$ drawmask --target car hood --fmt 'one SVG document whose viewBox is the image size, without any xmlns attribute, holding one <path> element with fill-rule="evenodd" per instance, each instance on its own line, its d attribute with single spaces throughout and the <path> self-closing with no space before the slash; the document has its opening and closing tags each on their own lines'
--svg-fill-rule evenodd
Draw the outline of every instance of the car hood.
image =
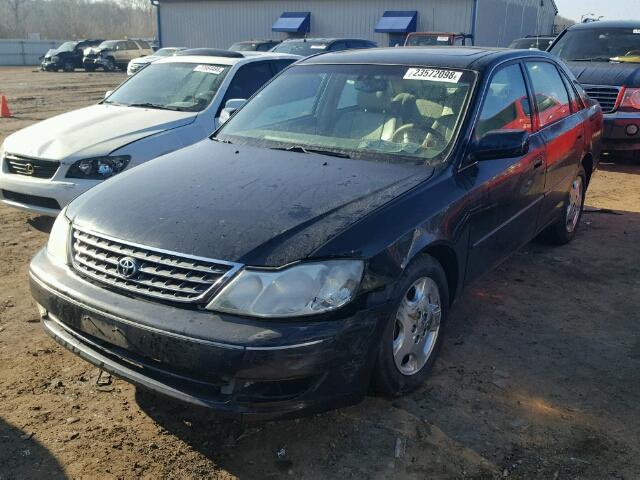
<svg viewBox="0 0 640 480">
<path fill-rule="evenodd" d="M 598 85 L 625 86 L 635 88 L 640 87 L 640 65 L 631 63 L 582 62 L 566 62 L 580 83 L 586 85 Z"/>
<path fill-rule="evenodd" d="M 318 155 L 222 144 L 206 139 L 196 144 L 159 158 L 122 174 L 90 190 L 70 204 L 67 215 L 76 225 L 94 232 L 143 245 L 187 254 L 260 266 L 278 266 L 308 257 L 323 244 L 361 218 L 430 177 L 434 173 L 431 167 L 396 165 Z"/>
<path fill-rule="evenodd" d="M 73 160 L 78 158 L 105 155 L 134 141 L 168 130 L 189 124 L 195 120 L 198 113 L 128 107 L 102 104 L 88 107 L 56 116 L 23 129 L 7 137 L 4 144 L 6 152 L 37 158 L 61 161 L 65 159 Z"/>
</svg>

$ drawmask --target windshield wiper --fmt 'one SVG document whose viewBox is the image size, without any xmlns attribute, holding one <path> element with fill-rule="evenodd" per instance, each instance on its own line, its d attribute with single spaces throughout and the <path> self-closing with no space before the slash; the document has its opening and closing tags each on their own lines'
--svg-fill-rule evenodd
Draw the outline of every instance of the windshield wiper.
<svg viewBox="0 0 640 480">
<path fill-rule="evenodd" d="M 341 152 L 337 152 L 337 151 L 306 147 L 299 145 L 294 145 L 287 147 L 272 147 L 271 149 L 281 150 L 300 153 L 311 154 L 317 154 L 342 158 L 351 158 L 351 155 Z"/>
<path fill-rule="evenodd" d="M 148 108 L 166 110 L 179 111 L 183 111 L 183 109 L 179 107 L 174 107 L 157 104 L 151 103 L 134 103 L 126 105 L 130 107 L 135 107 Z"/>
<path fill-rule="evenodd" d="M 217 137 L 213 137 L 213 136 L 209 138 L 214 141 L 226 144 L 231 144 L 234 143 L 227 139 L 222 139 Z"/>
</svg>

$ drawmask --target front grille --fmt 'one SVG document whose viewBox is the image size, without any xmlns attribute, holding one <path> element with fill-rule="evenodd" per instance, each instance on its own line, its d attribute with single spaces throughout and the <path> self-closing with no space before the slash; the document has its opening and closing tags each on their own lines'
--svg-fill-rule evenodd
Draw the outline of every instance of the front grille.
<svg viewBox="0 0 640 480">
<path fill-rule="evenodd" d="M 584 88 L 588 95 L 600 104 L 604 113 L 610 113 L 614 111 L 616 106 L 618 97 L 621 91 L 621 87 L 601 85 L 583 85 Z"/>
<path fill-rule="evenodd" d="M 61 208 L 58 202 L 52 198 L 31 195 L 14 192 L 2 189 L 1 192 L 4 199 L 30 206 L 34 206 L 51 209 L 58 210 Z"/>
<path fill-rule="evenodd" d="M 9 173 L 45 179 L 49 179 L 53 177 L 61 164 L 57 161 L 52 161 L 32 158 L 11 154 L 5 154 L 5 160 Z"/>
<path fill-rule="evenodd" d="M 226 282 L 242 266 L 233 263 L 190 256 L 137 245 L 119 240 L 108 238 L 74 228 L 72 246 L 73 265 L 76 271 L 104 284 L 142 296 L 146 296 L 170 302 L 189 303 L 198 303 L 206 300 Z M 119 262 L 125 258 L 134 264 L 134 274 L 127 276 L 132 270 L 123 269 Z"/>
</svg>

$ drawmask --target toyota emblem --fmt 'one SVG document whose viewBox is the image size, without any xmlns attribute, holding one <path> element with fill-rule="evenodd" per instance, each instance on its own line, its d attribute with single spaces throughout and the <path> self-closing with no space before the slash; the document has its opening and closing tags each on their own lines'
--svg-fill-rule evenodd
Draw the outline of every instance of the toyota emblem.
<svg viewBox="0 0 640 480">
<path fill-rule="evenodd" d="M 137 275 L 139 271 L 139 266 L 138 262 L 135 258 L 129 257 L 122 257 L 118 262 L 117 267 L 117 271 L 120 276 L 127 279 L 131 279 Z"/>
<path fill-rule="evenodd" d="M 33 175 L 34 171 L 34 166 L 30 163 L 26 163 L 24 166 L 24 170 L 25 174 L 29 175 Z"/>
</svg>

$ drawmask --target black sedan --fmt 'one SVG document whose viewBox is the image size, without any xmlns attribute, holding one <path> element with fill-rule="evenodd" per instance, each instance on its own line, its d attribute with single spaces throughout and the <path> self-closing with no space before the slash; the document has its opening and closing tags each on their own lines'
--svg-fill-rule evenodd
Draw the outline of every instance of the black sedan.
<svg viewBox="0 0 640 480">
<path fill-rule="evenodd" d="M 598 162 L 603 114 L 578 90 L 571 72 L 544 52 L 451 48 L 361 50 L 315 56 L 291 66 L 260 91 L 209 139 L 123 173 L 76 199 L 57 217 L 47 246 L 30 263 L 31 288 L 47 332 L 82 358 L 133 383 L 180 400 L 234 414 L 263 419 L 314 412 L 358 402 L 371 389 L 392 397 L 413 391 L 425 381 L 436 359 L 451 304 L 467 286 L 539 234 L 558 244 L 570 242 L 578 229 L 587 187 Z"/>
</svg>

